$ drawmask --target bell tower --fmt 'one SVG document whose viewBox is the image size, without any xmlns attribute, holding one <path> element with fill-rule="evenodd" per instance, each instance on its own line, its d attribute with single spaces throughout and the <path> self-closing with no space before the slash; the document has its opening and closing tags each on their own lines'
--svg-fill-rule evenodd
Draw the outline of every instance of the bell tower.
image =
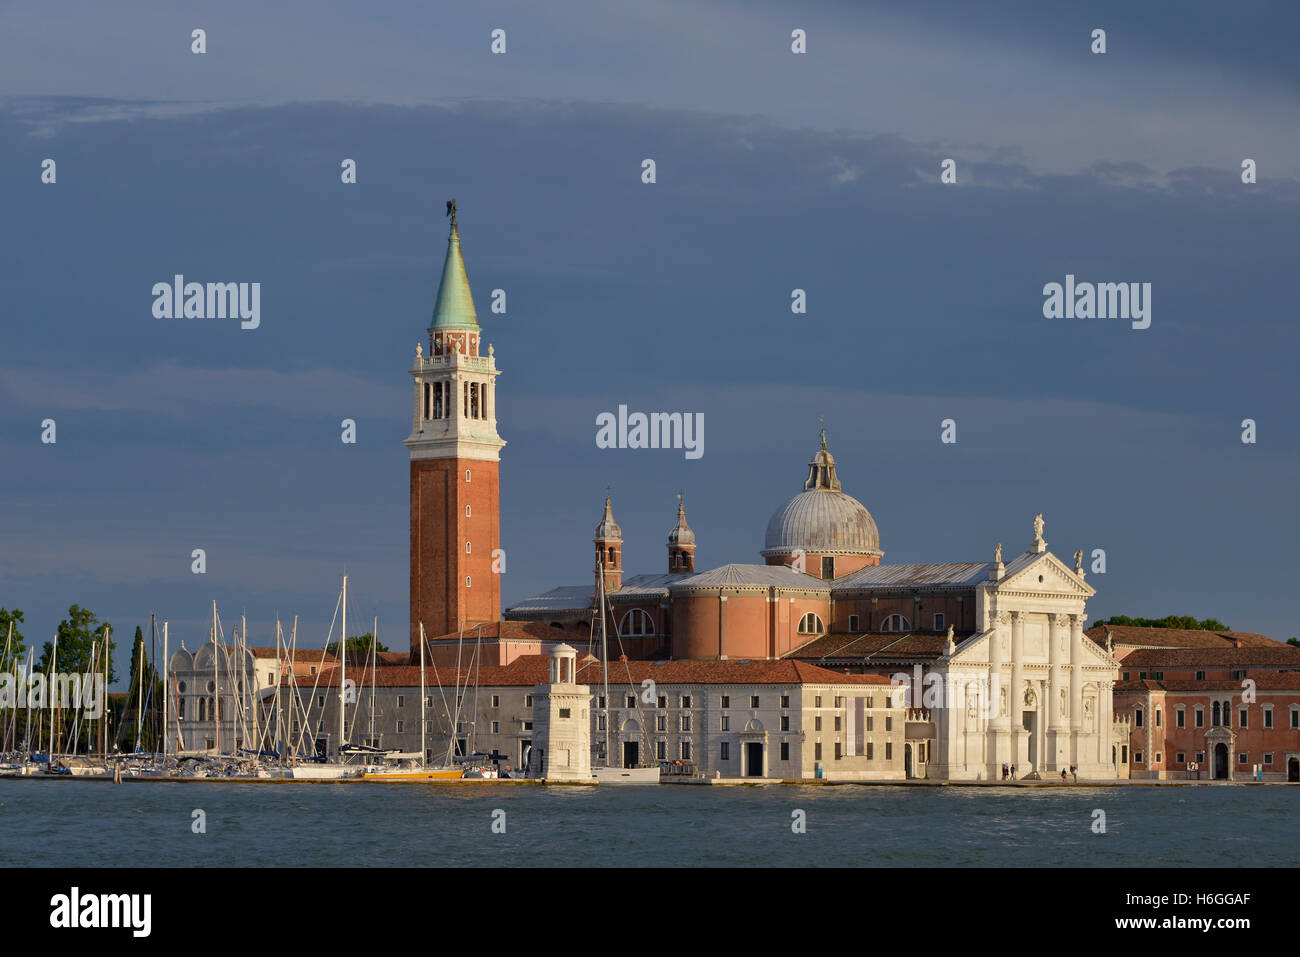
<svg viewBox="0 0 1300 957">
<path fill-rule="evenodd" d="M 428 355 L 418 343 L 413 365 L 414 415 L 412 432 L 404 442 L 410 453 L 410 647 L 417 656 L 421 622 L 428 638 L 457 632 L 463 626 L 500 620 L 499 507 L 499 451 L 506 444 L 497 433 L 495 381 L 498 374 L 492 346 L 482 355 L 482 337 L 461 251 L 454 199 L 446 203 L 451 232 L 428 336 Z"/>
</svg>

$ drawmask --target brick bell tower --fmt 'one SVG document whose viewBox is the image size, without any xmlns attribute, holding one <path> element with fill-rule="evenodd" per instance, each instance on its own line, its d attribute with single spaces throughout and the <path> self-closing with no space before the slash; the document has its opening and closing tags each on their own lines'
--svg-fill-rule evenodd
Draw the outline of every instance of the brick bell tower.
<svg viewBox="0 0 1300 957">
<path fill-rule="evenodd" d="M 451 232 L 428 338 L 428 355 L 418 343 L 411 373 L 415 384 L 413 431 L 404 442 L 410 452 L 410 645 L 413 661 L 418 657 L 421 622 L 427 638 L 456 633 L 460 628 L 500 620 L 500 579 L 494 554 L 499 548 L 499 451 L 506 444 L 497 433 L 495 382 L 498 373 L 491 345 L 482 355 L 482 339 L 461 250 L 454 199 L 447 203 Z"/>
</svg>

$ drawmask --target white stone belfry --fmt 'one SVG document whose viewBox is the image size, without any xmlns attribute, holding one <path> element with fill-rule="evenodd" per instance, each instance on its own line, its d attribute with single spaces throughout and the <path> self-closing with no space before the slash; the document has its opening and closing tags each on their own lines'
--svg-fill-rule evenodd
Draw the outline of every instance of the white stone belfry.
<svg viewBox="0 0 1300 957">
<path fill-rule="evenodd" d="M 563 642 L 554 648 L 551 655 L 549 684 L 534 686 L 533 742 L 528 775 L 554 781 L 591 781 L 591 694 L 589 686 L 576 683 L 576 649 Z"/>
</svg>

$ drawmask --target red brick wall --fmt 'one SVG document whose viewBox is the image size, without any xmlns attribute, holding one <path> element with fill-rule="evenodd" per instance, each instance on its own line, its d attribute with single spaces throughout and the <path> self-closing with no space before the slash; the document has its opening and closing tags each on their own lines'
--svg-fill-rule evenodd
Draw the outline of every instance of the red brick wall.
<svg viewBox="0 0 1300 957">
<path fill-rule="evenodd" d="M 462 459 L 412 460 L 410 475 L 410 648 L 418 655 L 419 626 L 422 621 L 427 638 L 456 632 L 461 622 L 496 621 L 500 619 L 500 580 L 492 570 L 494 550 L 500 547 L 498 462 Z M 471 554 L 465 554 L 465 541 L 471 542 Z M 471 482 L 464 481 L 467 468 L 471 474 Z M 468 504 L 472 516 L 464 516 Z"/>
</svg>

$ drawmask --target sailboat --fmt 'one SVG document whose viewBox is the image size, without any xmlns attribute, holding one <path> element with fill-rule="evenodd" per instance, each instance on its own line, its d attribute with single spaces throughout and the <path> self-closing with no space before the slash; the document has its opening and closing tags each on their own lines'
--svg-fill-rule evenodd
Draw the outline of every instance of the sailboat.
<svg viewBox="0 0 1300 957">
<path fill-rule="evenodd" d="M 602 553 L 597 568 L 598 575 L 597 590 L 598 595 L 603 681 L 604 720 L 605 742 L 604 755 L 605 765 L 592 764 L 592 777 L 598 784 L 615 785 L 638 785 L 659 784 L 660 770 L 658 766 L 638 767 L 617 767 L 612 764 L 611 729 L 609 702 L 608 659 L 604 562 Z"/>
<path fill-rule="evenodd" d="M 361 775 L 363 780 L 382 781 L 413 781 L 461 778 L 464 774 L 463 769 L 453 766 L 429 767 L 426 761 L 425 737 L 427 728 L 425 711 L 426 701 L 424 678 L 425 669 L 424 652 L 425 639 L 422 621 L 420 627 L 420 675 L 421 679 L 420 704 L 421 751 L 417 753 L 395 751 L 385 752 L 383 756 L 388 760 L 398 762 L 395 766 L 374 766 L 366 768 Z M 372 648 L 372 683 L 375 657 Z M 373 708 L 374 689 L 372 685 L 372 704 Z M 377 641 L 377 623 L 375 631 Z"/>
</svg>

